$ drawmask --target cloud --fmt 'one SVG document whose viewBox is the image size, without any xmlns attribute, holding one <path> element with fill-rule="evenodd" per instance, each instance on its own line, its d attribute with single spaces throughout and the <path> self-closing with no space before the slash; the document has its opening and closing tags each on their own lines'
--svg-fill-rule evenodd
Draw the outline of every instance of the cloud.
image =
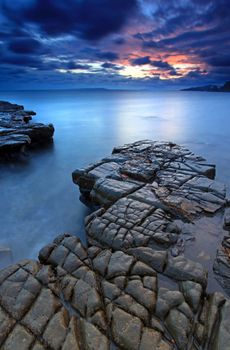
<svg viewBox="0 0 230 350">
<path fill-rule="evenodd" d="M 40 51 L 42 47 L 41 43 L 37 40 L 30 38 L 24 38 L 22 39 L 13 39 L 8 42 L 8 48 L 11 52 L 19 54 L 25 54 L 36 53 Z"/>
<path fill-rule="evenodd" d="M 66 68 L 70 70 L 76 70 L 74 69 L 85 70 L 90 69 L 90 65 L 77 63 L 73 61 L 69 61 L 65 63 L 64 62 L 64 66 L 62 62 L 62 64 L 60 64 L 59 69 L 61 65 L 62 68 Z"/>
<path fill-rule="evenodd" d="M 101 66 L 101 67 L 105 69 L 122 70 L 121 69 L 123 68 L 119 66 L 118 66 L 115 64 L 108 62 L 103 63 Z"/>
<path fill-rule="evenodd" d="M 126 41 L 125 38 L 121 37 L 118 37 L 114 39 L 113 42 L 113 43 L 117 45 L 121 45 L 125 44 Z"/>
<path fill-rule="evenodd" d="M 48 81 L 55 86 L 57 81 L 64 84 L 70 84 L 74 81 L 81 85 L 80 78 L 87 84 L 103 85 L 122 84 L 127 87 L 132 86 L 139 86 L 143 88 L 157 83 L 159 87 L 168 86 L 178 86 L 182 84 L 222 83 L 230 78 L 230 8 L 228 0 L 78 0 L 18 0 L 14 2 L 10 0 L 0 0 L 0 52 L 2 80 L 23 84 L 30 79 L 36 84 L 43 84 L 42 80 L 46 75 Z M 127 72 L 126 76 L 122 75 Z"/>
<path fill-rule="evenodd" d="M 109 52 L 98 52 L 96 55 L 99 59 L 103 59 L 113 61 L 118 59 L 119 57 L 119 55 L 117 53 L 108 51 Z"/>
<path fill-rule="evenodd" d="M 50 36 L 69 35 L 69 34 L 78 35 L 83 38 L 89 40 L 98 40 L 112 33 L 117 32 L 126 24 L 130 16 L 137 8 L 137 0 L 83 0 L 85 1 L 77 0 L 43 0 L 19 1 L 20 6 L 15 5 L 15 2 L 8 0 L 2 0 L 2 7 L 4 15 L 12 22 L 19 25 L 31 24 L 36 25 L 43 34 Z"/>
<path fill-rule="evenodd" d="M 1 61 L 2 64 L 11 64 L 17 66 L 22 66 L 26 68 L 26 67 L 39 68 L 41 67 L 42 61 L 40 57 L 38 57 L 31 55 L 12 54 L 2 54 Z"/>
<path fill-rule="evenodd" d="M 132 59 L 131 62 L 134 65 L 138 65 L 140 66 L 144 65 L 148 65 L 147 64 L 153 67 L 158 68 L 161 70 L 170 72 L 173 75 L 177 75 L 177 73 L 173 66 L 168 63 L 169 62 L 158 60 L 152 60 L 151 61 L 150 56 L 142 56 L 144 57 L 139 57 L 135 59 Z M 153 73 L 155 74 L 156 72 L 152 72 L 153 75 Z M 157 73 L 158 75 L 159 73 L 159 72 Z"/>
<path fill-rule="evenodd" d="M 206 61 L 208 64 L 214 67 L 230 67 L 230 54 L 228 55 L 223 55 L 219 54 L 221 55 L 215 55 L 207 58 Z"/>
<path fill-rule="evenodd" d="M 173 68 L 169 63 L 162 61 L 151 61 L 151 65 L 158 68 L 169 70 L 173 69 Z"/>
<path fill-rule="evenodd" d="M 134 59 L 130 62 L 134 65 L 142 65 L 149 64 L 151 63 L 150 56 L 145 56 L 143 57 L 139 57 L 135 59 Z"/>
</svg>

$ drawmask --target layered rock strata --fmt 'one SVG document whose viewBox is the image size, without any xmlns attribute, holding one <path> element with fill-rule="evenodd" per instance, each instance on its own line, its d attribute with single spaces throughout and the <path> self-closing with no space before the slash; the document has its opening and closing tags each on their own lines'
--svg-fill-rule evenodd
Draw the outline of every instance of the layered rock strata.
<svg viewBox="0 0 230 350">
<path fill-rule="evenodd" d="M 212 180 L 215 174 L 215 167 L 206 163 L 203 159 L 174 144 L 145 141 L 115 149 L 113 155 L 86 169 L 75 171 L 73 175 L 74 181 L 79 184 L 82 194 L 101 207 L 86 219 L 87 238 L 88 242 L 85 248 L 77 237 L 67 234 L 57 237 L 54 241 L 39 252 L 39 261 L 26 260 L 0 271 L 0 349 L 5 350 L 79 349 L 84 350 L 174 350 L 230 350 L 230 302 L 222 293 L 216 292 L 211 293 L 207 292 L 208 275 L 203 266 L 194 259 L 189 259 L 184 252 L 187 242 L 183 237 L 191 237 L 191 226 L 196 227 L 196 220 L 203 216 L 222 215 L 226 203 L 224 186 Z"/>
<path fill-rule="evenodd" d="M 8 102 L 0 101 L 0 155 L 8 154 L 24 150 L 24 148 L 30 145 L 45 143 L 53 139 L 54 128 L 52 124 L 47 125 L 40 123 L 36 123 L 32 122 L 32 116 L 36 114 L 32 111 L 25 111 L 23 106 L 12 104 Z"/>
</svg>

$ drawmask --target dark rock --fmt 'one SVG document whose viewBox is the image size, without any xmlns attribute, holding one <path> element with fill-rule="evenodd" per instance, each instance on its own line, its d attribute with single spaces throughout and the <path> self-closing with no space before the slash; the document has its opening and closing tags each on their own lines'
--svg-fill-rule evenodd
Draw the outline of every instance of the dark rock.
<svg viewBox="0 0 230 350">
<path fill-rule="evenodd" d="M 186 259 L 185 257 L 179 256 L 177 257 L 170 257 L 168 260 L 166 268 L 164 272 L 166 275 L 177 280 L 182 281 L 190 280 L 199 283 L 205 287 L 207 283 L 207 273 L 204 269 L 200 263 L 194 262 L 191 260 Z"/>
<path fill-rule="evenodd" d="M 54 133 L 54 128 L 52 124 L 46 125 L 39 123 L 30 122 L 32 118 L 31 115 L 34 115 L 35 113 L 31 111 L 24 111 L 24 107 L 2 101 L 0 104 L 0 155 L 2 156 L 22 151 L 26 147 L 38 144 L 46 143 L 51 141 Z"/>
<path fill-rule="evenodd" d="M 78 238 L 65 234 L 56 238 L 53 243 L 42 249 L 39 255 L 42 262 L 25 261 L 0 271 L 0 349 L 30 349 L 33 343 L 32 349 L 65 349 L 95 349 L 109 350 L 113 346 L 127 350 L 140 349 L 144 350 L 152 346 L 158 350 L 171 350 L 175 348 L 174 343 L 180 350 L 185 349 L 192 334 L 192 323 L 195 317 L 197 305 L 199 301 L 200 289 L 196 283 L 187 281 L 181 283 L 184 295 L 180 292 L 164 288 L 158 288 L 157 278 L 159 274 L 151 267 L 150 250 L 146 260 L 145 254 L 128 254 L 122 251 L 113 251 L 90 245 L 88 248 L 83 247 Z M 206 297 L 206 310 L 201 318 L 203 323 L 199 324 L 203 331 L 199 334 L 197 326 L 196 337 L 203 344 L 211 344 L 214 326 L 217 337 L 216 341 L 221 350 L 225 349 L 222 339 L 228 340 L 227 323 L 229 319 L 227 303 L 221 294 L 217 294 Z M 193 312 L 185 300 L 193 307 Z"/>
<path fill-rule="evenodd" d="M 168 350 L 172 349 L 172 347 L 162 339 L 162 337 L 161 333 L 157 331 L 150 328 L 143 328 L 143 331 L 140 346 L 139 350 L 147 350 L 151 349 L 164 350 Z"/>
<path fill-rule="evenodd" d="M 184 148 L 171 143 L 143 141 L 114 149 L 114 154 L 100 162 L 74 172 L 73 179 L 80 187 L 82 193 L 102 207 L 86 218 L 86 227 L 88 235 L 87 247 L 83 246 L 78 238 L 67 234 L 58 236 L 53 242 L 42 249 L 39 254 L 40 262 L 24 261 L 0 271 L 0 349 L 65 350 L 73 349 L 102 350 L 116 349 L 129 350 L 171 350 L 176 349 L 185 350 L 192 349 L 229 350 L 229 301 L 220 293 L 208 294 L 206 290 L 207 274 L 202 265 L 186 257 L 187 238 L 196 237 L 199 226 L 199 234 L 204 234 L 199 225 L 208 212 L 209 218 L 218 218 L 217 225 L 221 225 L 225 203 L 225 187 L 211 179 L 214 173 L 214 167 Z M 229 259 L 230 238 L 226 236 L 218 253 L 215 266 L 216 271 L 225 282 L 229 280 Z M 179 256 L 174 257 L 170 256 L 177 248 Z M 5 105 L 4 109 L 15 108 Z"/>
<path fill-rule="evenodd" d="M 138 350 L 140 342 L 142 326 L 142 323 L 139 318 L 135 317 L 132 316 L 122 310 L 118 308 L 116 308 L 112 315 L 112 332 L 114 339 L 118 345 L 128 350 Z"/>
<path fill-rule="evenodd" d="M 118 252 L 113 253 L 110 259 L 107 271 L 107 277 L 110 278 L 122 275 L 126 275 L 134 261 L 134 258 L 130 256 L 125 254 L 121 251 L 116 251 Z"/>
<path fill-rule="evenodd" d="M 220 315 L 220 325 L 216 334 L 215 338 L 210 346 L 211 350 L 220 350 L 218 349 L 225 350 L 229 350 L 230 348 L 230 324 L 229 320 L 230 310 L 230 304 L 229 300 L 227 301 L 226 301 L 222 308 Z"/>
<path fill-rule="evenodd" d="M 183 293 L 185 299 L 195 312 L 197 311 L 199 306 L 201 302 L 202 292 L 203 294 L 203 289 L 201 285 L 197 283 L 190 281 L 183 281 L 185 282 L 181 282 L 181 289 Z"/>
<path fill-rule="evenodd" d="M 166 288 L 160 288 L 159 287 L 158 292 L 156 307 L 156 316 L 162 319 L 164 319 L 168 313 L 173 307 L 178 306 L 184 302 L 184 298 L 181 292 L 177 291 L 172 291 Z"/>
<path fill-rule="evenodd" d="M 162 272 L 164 268 L 167 256 L 167 253 L 163 251 L 156 251 L 150 248 L 145 247 L 142 247 L 138 248 L 132 248 L 127 251 L 132 254 L 142 261 L 149 265 L 150 266 L 154 269 L 159 272 Z"/>
<path fill-rule="evenodd" d="M 182 350 L 186 349 L 188 344 L 188 337 L 191 330 L 191 325 L 187 317 L 182 313 L 176 309 L 171 309 L 173 310 L 170 310 L 169 314 L 166 319 L 166 323 L 169 330 L 169 331 L 174 338 L 179 349 Z"/>
<path fill-rule="evenodd" d="M 230 249 L 229 245 L 230 241 L 229 237 L 224 237 L 220 248 L 218 249 L 216 257 L 214 264 L 213 269 L 216 274 L 217 279 L 224 288 L 229 296 L 230 296 Z"/>
<path fill-rule="evenodd" d="M 225 214 L 224 221 L 225 226 L 228 226 L 226 227 L 230 226 L 230 208 L 226 208 L 225 210 Z"/>
</svg>

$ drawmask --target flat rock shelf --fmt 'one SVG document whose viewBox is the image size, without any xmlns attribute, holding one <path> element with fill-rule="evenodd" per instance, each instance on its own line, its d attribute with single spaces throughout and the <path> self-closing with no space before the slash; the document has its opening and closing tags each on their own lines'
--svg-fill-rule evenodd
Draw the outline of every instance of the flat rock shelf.
<svg viewBox="0 0 230 350">
<path fill-rule="evenodd" d="M 216 168 L 184 148 L 171 143 L 141 141 L 114 149 L 112 155 L 84 169 L 76 170 L 73 174 L 73 180 L 80 188 L 85 200 L 96 205 L 95 211 L 86 218 L 87 246 L 85 248 L 77 237 L 66 234 L 57 237 L 54 242 L 44 247 L 39 254 L 39 261 L 25 260 L 0 271 L 0 349 L 5 350 L 25 349 L 40 350 L 44 349 L 111 350 L 230 350 L 230 301 L 225 294 L 215 291 L 209 294 L 207 287 L 209 276 L 203 265 L 195 259 L 187 258 L 186 247 L 193 238 L 193 228 L 199 227 L 200 220 L 205 217 L 211 220 L 218 215 L 219 231 L 229 226 L 229 210 L 225 192 L 225 186 L 213 180 Z M 217 276 L 225 289 L 229 291 L 227 282 L 229 270 L 228 239 L 222 235 L 223 243 L 219 248 L 214 265 Z M 204 226 L 202 234 L 206 234 Z"/>
<path fill-rule="evenodd" d="M 45 143 L 52 140 L 54 129 L 53 125 L 51 124 L 46 125 L 41 123 L 36 123 L 32 122 L 32 116 L 36 114 L 36 113 L 32 111 L 28 111 L 24 110 L 24 107 L 16 104 L 12 104 L 4 101 L 0 101 L 0 157 L 23 151 L 27 147 L 36 144 L 40 144 Z"/>
</svg>

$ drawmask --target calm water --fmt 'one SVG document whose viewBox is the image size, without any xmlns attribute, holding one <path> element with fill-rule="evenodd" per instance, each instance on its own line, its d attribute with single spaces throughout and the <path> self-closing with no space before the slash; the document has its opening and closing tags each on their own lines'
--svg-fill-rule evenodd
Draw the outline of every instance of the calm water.
<svg viewBox="0 0 230 350">
<path fill-rule="evenodd" d="M 217 165 L 217 179 L 230 185 L 230 115 L 230 94 L 222 93 L 178 92 L 144 92 L 80 91 L 44 91 L 40 92 L 0 92 L 0 99 L 24 105 L 26 109 L 36 110 L 37 114 L 34 120 L 53 123 L 56 129 L 53 147 L 31 152 L 28 159 L 18 163 L 0 166 L 0 211 L 1 215 L 0 238 L 0 245 L 11 249 L 11 254 L 1 254 L 0 266 L 24 258 L 35 258 L 39 249 L 54 238 L 57 234 L 68 232 L 78 235 L 84 239 L 83 218 L 89 211 L 79 200 L 78 188 L 72 184 L 71 173 L 74 169 L 95 161 L 109 154 L 114 146 L 142 139 L 169 140 L 185 145 Z"/>
</svg>

